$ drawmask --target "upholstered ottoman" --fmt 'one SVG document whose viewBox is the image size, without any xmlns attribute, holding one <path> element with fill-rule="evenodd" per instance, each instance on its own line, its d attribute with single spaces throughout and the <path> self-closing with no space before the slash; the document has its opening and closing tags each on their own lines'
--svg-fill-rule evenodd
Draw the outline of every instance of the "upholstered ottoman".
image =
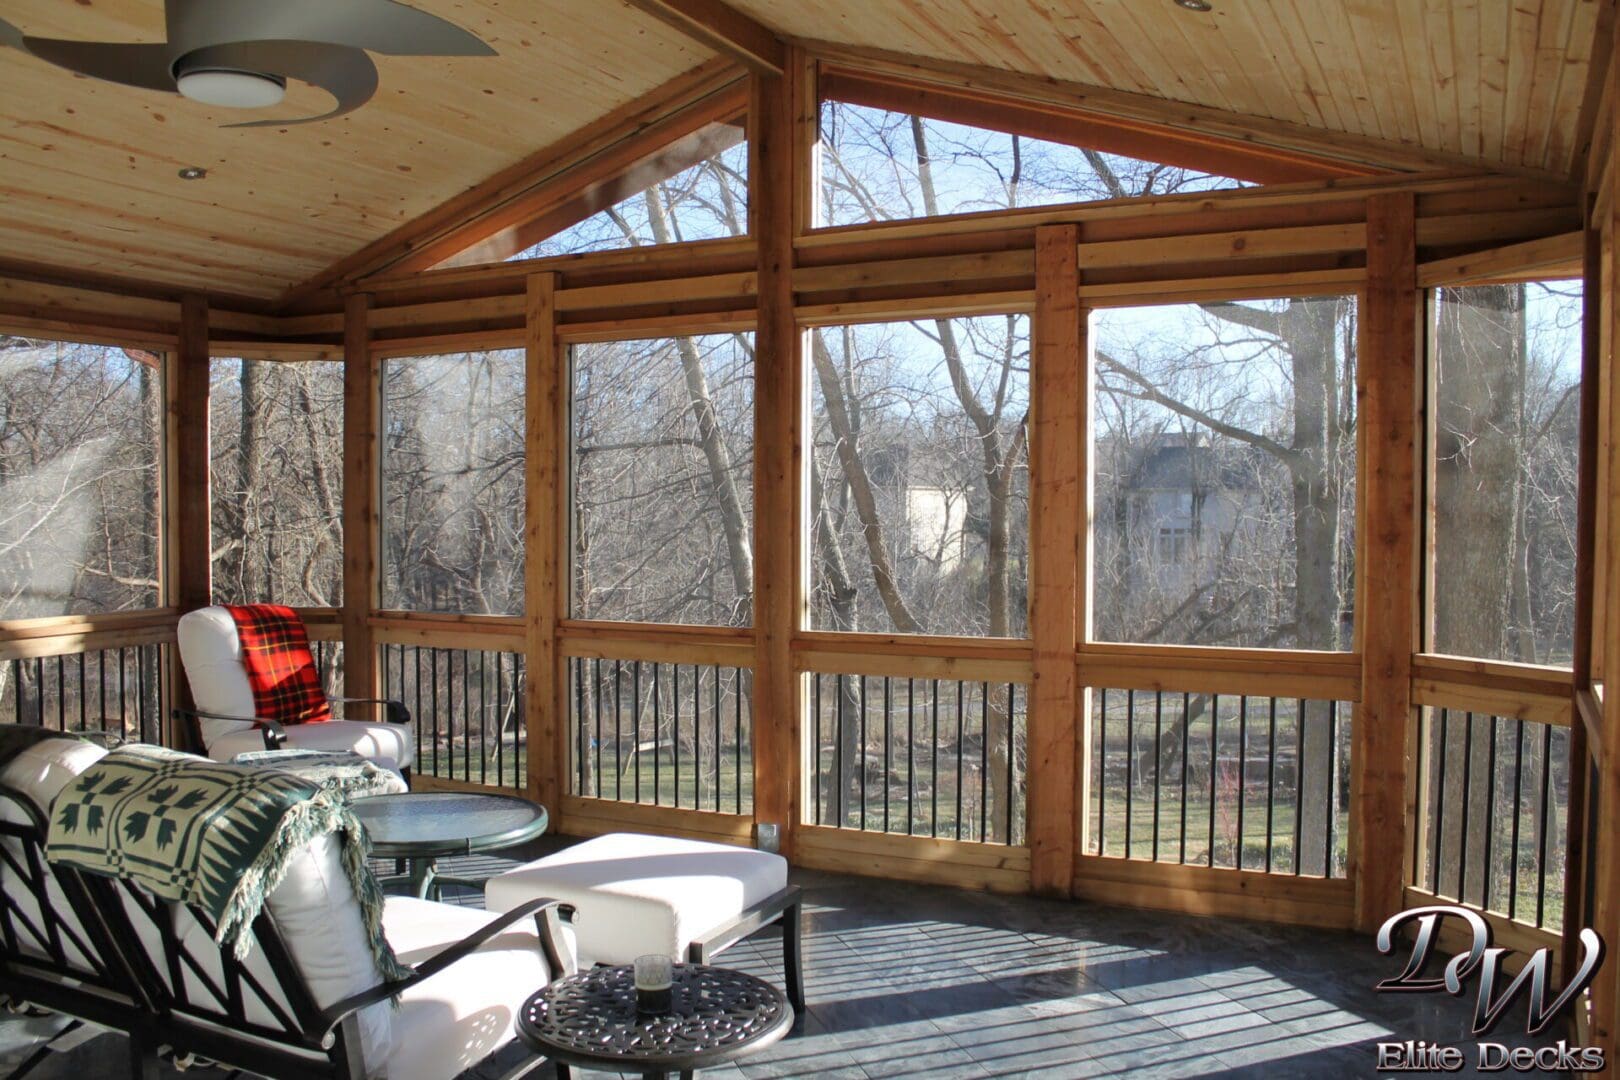
<svg viewBox="0 0 1620 1080">
<path fill-rule="evenodd" d="M 803 1011 L 802 971 L 800 960 L 800 890 L 787 884 L 787 862 L 780 855 L 722 844 L 620 832 L 591 839 L 491 878 L 485 885 L 485 905 L 489 911 L 504 912 L 538 896 L 557 899 L 578 909 L 574 924 L 582 964 L 628 964 L 640 955 L 659 954 L 706 964 L 715 954 L 772 922 L 782 921 L 784 970 L 789 998 L 796 1009 Z"/>
</svg>

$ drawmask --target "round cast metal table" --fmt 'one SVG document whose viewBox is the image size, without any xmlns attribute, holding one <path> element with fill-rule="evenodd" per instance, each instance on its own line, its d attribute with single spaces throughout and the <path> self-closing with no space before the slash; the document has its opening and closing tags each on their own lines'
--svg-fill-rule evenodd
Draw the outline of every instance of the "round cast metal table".
<svg viewBox="0 0 1620 1080">
<path fill-rule="evenodd" d="M 753 975 L 708 965 L 675 964 L 670 1013 L 654 1016 L 638 1016 L 632 966 L 598 967 L 554 982 L 536 993 L 523 1006 L 516 1027 L 529 1047 L 557 1062 L 559 1076 L 568 1076 L 567 1066 L 642 1073 L 643 1077 L 664 1077 L 675 1071 L 688 1078 L 700 1069 L 722 1064 L 779 1042 L 792 1025 L 795 1013 L 781 991 Z"/>
<path fill-rule="evenodd" d="M 521 844 L 541 835 L 549 823 L 545 807 L 511 795 L 469 792 L 409 792 L 356 799 L 350 806 L 370 837 L 374 856 L 407 860 L 412 894 L 420 898 L 437 898 L 440 883 L 480 886 L 482 881 L 438 875 L 437 858 L 501 850 Z"/>
</svg>

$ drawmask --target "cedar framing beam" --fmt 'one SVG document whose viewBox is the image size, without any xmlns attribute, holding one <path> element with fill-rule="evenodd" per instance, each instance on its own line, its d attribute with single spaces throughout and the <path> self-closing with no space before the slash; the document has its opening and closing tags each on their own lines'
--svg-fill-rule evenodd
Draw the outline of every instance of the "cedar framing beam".
<svg viewBox="0 0 1620 1080">
<path fill-rule="evenodd" d="M 380 464 L 378 449 L 381 430 L 381 362 L 369 348 L 369 295 L 356 294 L 346 298 L 344 328 L 344 474 L 343 505 L 342 638 L 344 646 L 345 694 L 352 697 L 378 697 L 380 684 L 371 614 L 380 607 Z"/>
<path fill-rule="evenodd" d="M 526 294 L 526 348 L 525 491 L 525 658 L 527 686 L 524 720 L 529 747 L 527 787 L 530 799 L 549 807 L 559 807 L 568 789 L 570 753 L 567 736 L 567 681 L 557 628 L 568 613 L 568 433 L 571 427 L 567 355 L 556 332 L 556 273 L 534 273 L 528 278 Z"/>
<path fill-rule="evenodd" d="M 163 578 L 163 603 L 179 615 L 211 604 L 211 544 L 209 414 L 210 361 L 208 337 L 208 301 L 201 294 L 189 294 L 181 298 L 178 334 L 174 349 L 166 354 L 165 387 L 165 474 L 163 515 L 165 563 Z M 169 701 L 165 705 L 188 706 L 193 702 L 177 648 L 169 654 Z M 190 732 L 169 730 L 166 743 L 183 746 L 191 737 Z"/>
<path fill-rule="evenodd" d="M 1402 908 L 1408 855 L 1406 842 L 1416 810 L 1416 787 L 1408 783 L 1413 723 L 1412 662 L 1419 649 L 1419 606 L 1422 541 L 1419 454 L 1422 409 L 1421 302 L 1416 280 L 1415 202 L 1411 194 L 1375 195 L 1368 203 L 1368 271 L 1356 376 L 1360 465 L 1356 621 L 1362 659 L 1362 696 L 1353 735 L 1349 875 L 1355 884 L 1355 926 L 1368 931 Z"/>
<path fill-rule="evenodd" d="M 1077 736 L 1088 695 L 1079 686 L 1075 658 L 1082 631 L 1082 610 L 1087 593 L 1081 559 L 1089 529 L 1084 525 L 1087 439 L 1089 435 L 1088 366 L 1084 342 L 1085 328 L 1079 303 L 1079 228 L 1073 225 L 1044 226 L 1036 231 L 1036 285 L 1031 347 L 1033 413 L 1031 428 L 1030 624 L 1033 643 L 1033 671 L 1027 739 L 1027 834 L 1031 857 L 1031 889 L 1040 895 L 1068 896 L 1072 887 L 1081 835 L 1077 780 L 1090 772 L 1080 767 L 1086 746 Z"/>
<path fill-rule="evenodd" d="M 278 298 L 276 309 L 285 312 L 328 291 L 376 274 L 425 269 L 505 228 L 537 215 L 557 198 L 559 184 L 579 188 L 629 166 L 659 144 L 680 133 L 669 126 L 681 115 L 701 115 L 704 102 L 730 89 L 733 95 L 716 115 L 703 114 L 693 127 L 735 114 L 740 73 L 730 61 L 718 58 L 670 81 L 573 134 L 546 147 L 355 252 Z"/>
<path fill-rule="evenodd" d="M 654 17 L 717 52 L 728 56 L 760 74 L 783 75 L 786 62 L 786 48 L 775 32 L 751 17 L 718 0 L 629 0 L 632 6 Z"/>
<path fill-rule="evenodd" d="M 803 69 L 791 54 L 786 75 L 757 75 L 752 79 L 750 175 L 759 179 L 750 203 L 751 226 L 758 245 L 754 444 L 754 521 L 792 524 L 788 527 L 755 528 L 754 635 L 754 806 L 756 823 L 777 825 L 783 854 L 793 853 L 803 803 L 804 753 L 800 728 L 804 691 L 790 645 L 804 621 L 807 587 L 802 535 L 807 516 L 802 445 L 805 422 L 804 364 L 805 336 L 795 320 L 793 278 L 796 200 L 793 176 L 799 149 L 795 143 L 797 87 Z"/>
</svg>

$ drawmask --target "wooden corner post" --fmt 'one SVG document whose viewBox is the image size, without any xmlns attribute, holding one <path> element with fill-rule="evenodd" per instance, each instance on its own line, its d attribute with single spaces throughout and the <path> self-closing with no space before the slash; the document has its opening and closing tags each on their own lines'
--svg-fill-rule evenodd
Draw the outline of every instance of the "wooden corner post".
<svg viewBox="0 0 1620 1080">
<path fill-rule="evenodd" d="M 567 684 L 558 638 L 559 623 L 568 613 L 568 532 L 569 476 L 567 465 L 570 424 L 570 377 L 565 351 L 558 339 L 556 324 L 556 273 L 539 272 L 528 275 L 526 288 L 525 601 L 526 666 L 525 725 L 529 750 L 527 786 L 530 797 L 558 814 L 565 793 L 570 762 L 566 717 Z"/>
<path fill-rule="evenodd" d="M 344 693 L 353 697 L 375 697 L 381 694 L 371 616 L 380 605 L 380 514 L 381 362 L 371 354 L 369 324 L 369 295 L 356 294 L 346 297 L 344 316 L 344 425 L 342 631 L 344 650 Z"/>
<path fill-rule="evenodd" d="M 1065 896 L 1071 892 L 1079 837 L 1079 695 L 1077 658 L 1083 594 L 1081 558 L 1085 488 L 1083 432 L 1090 413 L 1084 327 L 1079 303 L 1078 226 L 1054 225 L 1037 229 L 1035 303 L 1032 331 L 1031 516 L 1031 634 L 1033 642 L 1033 677 L 1027 735 L 1027 834 L 1031 857 L 1031 888 L 1040 895 Z"/>
<path fill-rule="evenodd" d="M 751 100 L 751 208 L 758 247 L 758 316 L 755 356 L 754 497 L 755 543 L 753 717 L 754 812 L 756 822 L 777 825 L 782 852 L 791 855 L 802 798 L 802 681 L 796 672 L 790 644 L 802 621 L 806 590 L 802 552 L 804 482 L 802 448 L 804 426 L 803 336 L 796 324 L 792 280 L 797 211 L 795 189 L 796 136 L 804 130 L 796 121 L 799 81 L 803 68 L 794 49 L 785 76 L 754 73 Z"/>
<path fill-rule="evenodd" d="M 1355 920 L 1360 929 L 1370 930 L 1401 908 L 1416 793 L 1409 781 L 1414 710 L 1411 689 L 1412 656 L 1419 650 L 1421 507 L 1419 454 L 1423 392 L 1422 309 L 1415 271 L 1415 202 L 1411 193 L 1373 195 L 1368 202 L 1367 283 L 1361 318 L 1357 368 L 1360 467 L 1356 618 L 1362 656 L 1362 699 L 1353 731 L 1349 874 L 1355 885 Z"/>
<path fill-rule="evenodd" d="M 177 347 L 168 354 L 164 382 L 165 408 L 165 494 L 164 517 L 165 543 L 164 603 L 183 613 L 211 604 L 211 557 L 209 388 L 210 384 L 209 313 L 206 299 L 198 294 L 182 297 Z M 177 648 L 170 651 L 169 678 L 171 704 L 192 704 Z M 190 737 L 186 732 L 169 731 L 165 740 L 171 746 Z"/>
</svg>

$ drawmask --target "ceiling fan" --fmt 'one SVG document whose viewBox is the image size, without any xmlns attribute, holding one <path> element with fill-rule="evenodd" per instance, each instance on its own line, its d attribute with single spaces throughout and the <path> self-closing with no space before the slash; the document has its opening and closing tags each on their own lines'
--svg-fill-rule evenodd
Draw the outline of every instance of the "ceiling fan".
<svg viewBox="0 0 1620 1080">
<path fill-rule="evenodd" d="M 313 84 L 336 98 L 335 108 L 325 114 L 293 120 L 257 120 L 227 127 L 279 126 L 327 119 L 353 111 L 374 96 L 379 74 L 367 50 L 389 55 L 440 56 L 487 56 L 496 54 L 483 40 L 445 20 L 392 0 L 165 0 L 166 42 L 156 44 L 79 41 L 28 36 L 0 18 L 0 42 L 71 71 L 125 85 L 177 93 L 205 104 L 236 108 L 261 108 L 280 103 L 289 78 Z"/>
</svg>

